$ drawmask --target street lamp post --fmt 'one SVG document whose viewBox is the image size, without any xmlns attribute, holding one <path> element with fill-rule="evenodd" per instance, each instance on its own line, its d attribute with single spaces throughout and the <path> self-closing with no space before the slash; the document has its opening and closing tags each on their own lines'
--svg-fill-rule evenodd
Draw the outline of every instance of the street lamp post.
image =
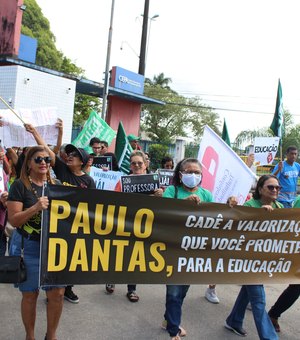
<svg viewBox="0 0 300 340">
<path fill-rule="evenodd" d="M 159 15 L 157 14 L 153 15 L 152 17 L 148 18 L 149 20 L 149 29 L 147 39 L 146 55 L 145 58 L 145 65 L 146 65 L 148 54 L 149 43 L 150 39 L 151 25 L 152 21 L 159 17 Z"/>
<path fill-rule="evenodd" d="M 150 0 L 145 0 L 144 8 L 143 21 L 142 34 L 141 38 L 140 55 L 139 68 L 138 73 L 142 75 L 145 75 L 145 66 L 146 52 L 147 38 L 148 24 L 149 4 Z"/>
<path fill-rule="evenodd" d="M 115 0 L 112 0 L 111 10 L 111 14 L 109 31 L 108 38 L 107 51 L 106 62 L 105 75 L 103 93 L 102 109 L 102 113 L 101 118 L 105 121 L 106 115 L 107 102 L 109 83 L 109 78 L 110 58 L 111 52 L 112 36 L 113 26 L 114 6 Z"/>
</svg>

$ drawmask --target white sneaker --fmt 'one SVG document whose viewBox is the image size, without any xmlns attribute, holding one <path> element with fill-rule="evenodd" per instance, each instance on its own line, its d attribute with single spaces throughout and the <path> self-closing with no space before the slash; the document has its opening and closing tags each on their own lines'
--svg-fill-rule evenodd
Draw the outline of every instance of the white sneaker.
<svg viewBox="0 0 300 340">
<path fill-rule="evenodd" d="M 205 293 L 205 297 L 208 301 L 212 303 L 217 304 L 220 302 L 219 298 L 217 296 L 215 288 L 210 288 L 208 287 Z"/>
</svg>

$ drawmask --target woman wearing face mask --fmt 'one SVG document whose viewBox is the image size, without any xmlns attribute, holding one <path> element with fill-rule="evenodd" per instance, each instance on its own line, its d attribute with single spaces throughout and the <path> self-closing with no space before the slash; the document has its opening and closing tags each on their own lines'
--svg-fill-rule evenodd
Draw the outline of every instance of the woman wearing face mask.
<svg viewBox="0 0 300 340">
<path fill-rule="evenodd" d="M 212 194 L 207 190 L 200 187 L 202 176 L 202 169 L 198 159 L 188 158 L 178 163 L 174 171 L 173 184 L 167 188 L 163 194 L 163 197 L 189 200 L 196 204 L 201 204 L 201 202 L 212 202 L 213 200 Z M 167 285 L 166 296 L 166 311 L 165 309 L 163 328 L 166 328 L 173 340 L 180 340 L 182 336 L 186 336 L 186 331 L 180 326 L 183 301 L 189 288 L 189 285 Z"/>
</svg>

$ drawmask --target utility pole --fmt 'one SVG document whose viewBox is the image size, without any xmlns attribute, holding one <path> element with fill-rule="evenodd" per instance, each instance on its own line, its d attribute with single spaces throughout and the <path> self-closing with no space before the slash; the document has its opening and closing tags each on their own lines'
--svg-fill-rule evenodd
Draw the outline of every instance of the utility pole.
<svg viewBox="0 0 300 340">
<path fill-rule="evenodd" d="M 108 38 L 107 51 L 106 62 L 105 75 L 103 93 L 102 112 L 102 113 L 101 117 L 104 121 L 106 117 L 107 99 L 108 95 L 109 79 L 110 58 L 111 52 L 112 36 L 113 26 L 114 6 L 115 0 L 112 0 L 111 13 L 110 24 Z"/>
<path fill-rule="evenodd" d="M 146 59 L 147 41 L 148 25 L 149 5 L 150 0 L 145 0 L 144 8 L 143 21 L 142 33 L 141 40 L 140 53 L 139 68 L 138 73 L 142 75 L 145 75 L 145 63 Z"/>
</svg>

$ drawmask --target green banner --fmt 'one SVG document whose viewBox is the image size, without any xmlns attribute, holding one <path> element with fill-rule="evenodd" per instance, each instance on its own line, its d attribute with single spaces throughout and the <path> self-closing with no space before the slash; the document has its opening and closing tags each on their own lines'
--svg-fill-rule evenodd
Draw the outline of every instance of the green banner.
<svg viewBox="0 0 300 340">
<path fill-rule="evenodd" d="M 129 174 L 130 170 L 130 156 L 133 151 L 133 150 L 129 142 L 124 129 L 122 122 L 119 122 L 119 123 L 116 140 L 115 153 L 116 157 L 118 161 L 119 170 L 126 174 Z"/>
<path fill-rule="evenodd" d="M 92 111 L 82 130 L 72 143 L 74 146 L 83 148 L 91 154 L 92 150 L 89 146 L 90 139 L 97 136 L 100 140 L 106 141 L 109 145 L 115 137 L 116 133 L 99 115 L 99 114 L 94 111 Z"/>
<path fill-rule="evenodd" d="M 208 283 L 249 284 L 300 283 L 300 209 L 276 209 L 270 213 L 261 208 L 237 207 L 231 208 L 224 204 L 208 203 L 197 205 L 191 201 L 106 191 L 101 190 L 59 186 L 50 186 L 49 191 L 50 208 L 43 215 L 41 270 L 40 285 L 115 283 L 200 284 Z"/>
</svg>

